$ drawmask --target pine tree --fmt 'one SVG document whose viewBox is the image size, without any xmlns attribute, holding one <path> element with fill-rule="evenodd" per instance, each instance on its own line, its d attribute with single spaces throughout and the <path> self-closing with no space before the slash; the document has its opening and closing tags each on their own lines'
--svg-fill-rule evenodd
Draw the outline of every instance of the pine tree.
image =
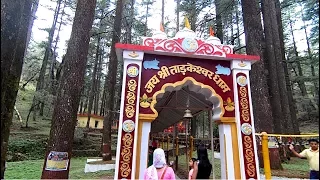
<svg viewBox="0 0 320 180">
<path fill-rule="evenodd" d="M 10 131 L 10 127 L 12 123 L 13 112 L 19 86 L 20 79 L 22 71 L 23 62 L 27 41 L 29 29 L 29 21 L 30 23 L 32 0 L 19 1 L 3 0 L 1 3 L 1 175 L 1 179 L 4 179 L 4 175 L 6 163 L 6 158 Z"/>
<path fill-rule="evenodd" d="M 84 82 L 84 76 L 87 59 L 88 50 L 89 46 L 90 34 L 94 17 L 94 13 L 96 4 L 96 0 L 78 0 L 76 11 L 72 28 L 71 36 L 69 41 L 65 59 L 63 71 L 57 98 L 54 109 L 52 120 L 50 135 L 47 148 L 41 179 L 68 179 L 73 140 L 77 114 L 79 103 L 81 90 Z M 61 152 L 68 155 L 67 156 L 68 163 L 65 171 L 51 171 L 50 169 L 46 169 L 48 164 L 48 156 L 52 151 Z"/>
<path fill-rule="evenodd" d="M 103 160 L 111 160 L 111 141 L 112 143 L 111 134 L 111 128 L 112 122 L 114 118 L 114 104 L 115 88 L 117 72 L 118 62 L 115 49 L 115 44 L 120 41 L 121 25 L 122 14 L 123 4 L 123 0 L 117 0 L 116 11 L 116 16 L 114 20 L 113 34 L 112 39 L 110 56 L 108 68 L 108 72 L 106 80 L 107 86 L 106 86 L 108 94 L 106 96 L 105 110 L 104 114 L 103 131 L 103 146 L 102 150 Z"/>
</svg>

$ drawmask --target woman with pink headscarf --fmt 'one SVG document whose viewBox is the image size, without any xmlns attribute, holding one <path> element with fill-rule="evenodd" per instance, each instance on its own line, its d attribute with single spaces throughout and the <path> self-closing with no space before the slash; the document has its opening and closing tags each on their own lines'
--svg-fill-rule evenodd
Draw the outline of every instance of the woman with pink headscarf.
<svg viewBox="0 0 320 180">
<path fill-rule="evenodd" d="M 175 180 L 175 175 L 173 170 L 171 167 L 167 166 L 164 150 L 160 148 L 158 148 L 154 150 L 153 155 L 153 164 L 147 168 L 144 174 L 144 179 L 147 180 Z"/>
</svg>

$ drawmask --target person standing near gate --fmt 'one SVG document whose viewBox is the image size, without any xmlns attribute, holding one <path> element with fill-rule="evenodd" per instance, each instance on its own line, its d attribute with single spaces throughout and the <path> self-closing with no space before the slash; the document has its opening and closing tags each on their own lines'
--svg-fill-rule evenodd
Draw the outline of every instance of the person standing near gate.
<svg viewBox="0 0 320 180">
<path fill-rule="evenodd" d="M 209 160 L 208 157 L 208 153 L 206 148 L 205 145 L 201 144 L 197 150 L 198 160 L 198 172 L 196 178 L 197 179 L 209 179 L 212 169 L 212 165 Z"/>
<path fill-rule="evenodd" d="M 144 175 L 144 180 L 175 180 L 175 174 L 172 168 L 167 165 L 165 155 L 164 150 L 160 148 L 158 148 L 154 150 L 153 155 L 153 164 L 146 169 Z"/>
<path fill-rule="evenodd" d="M 293 145 L 291 143 L 289 147 L 289 148 L 293 153 L 296 156 L 300 158 L 307 158 L 308 162 L 309 160 L 310 172 L 310 179 L 319 179 L 319 141 L 316 139 L 310 139 L 308 140 L 310 147 L 311 148 L 303 150 L 301 153 L 297 153 L 294 149 Z"/>
<path fill-rule="evenodd" d="M 191 158 L 189 161 L 189 165 L 190 169 L 188 177 L 188 180 L 192 180 L 196 179 L 196 178 L 198 171 L 198 162 L 196 158 Z"/>
</svg>

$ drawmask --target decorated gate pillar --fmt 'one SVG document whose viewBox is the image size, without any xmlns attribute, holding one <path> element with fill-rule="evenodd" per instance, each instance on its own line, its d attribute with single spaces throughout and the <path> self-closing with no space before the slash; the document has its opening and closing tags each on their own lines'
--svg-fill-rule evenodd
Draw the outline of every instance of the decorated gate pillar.
<svg viewBox="0 0 320 180">
<path fill-rule="evenodd" d="M 248 61 L 236 60 L 232 60 L 231 65 L 234 88 L 234 97 L 236 106 L 235 107 L 236 125 L 235 129 L 237 129 L 237 136 L 240 160 L 240 170 L 242 179 L 260 179 L 258 158 L 256 141 L 254 124 L 253 115 L 251 93 L 250 86 L 249 71 L 251 70 L 251 66 L 252 62 Z M 235 131 L 232 135 L 234 135 Z"/>
<path fill-rule="evenodd" d="M 144 53 L 141 51 L 136 51 L 124 51 L 120 54 L 118 54 L 118 58 L 120 55 L 123 59 L 123 79 L 121 97 L 120 115 L 119 119 L 118 136 L 116 156 L 115 179 L 135 179 L 136 165 L 139 160 L 136 155 L 137 151 L 137 139 L 139 124 L 139 113 L 138 109 L 139 105 L 139 101 L 141 73 L 141 67 Z"/>
<path fill-rule="evenodd" d="M 221 166 L 221 179 L 260 179 L 259 172 L 258 160 L 254 126 L 253 119 L 251 96 L 249 78 L 249 70 L 251 70 L 251 61 L 235 60 L 231 60 L 231 67 L 233 80 L 235 113 L 235 119 L 224 120 L 216 119 L 216 121 L 219 125 L 220 148 Z"/>
<path fill-rule="evenodd" d="M 258 56 L 241 55 L 233 53 L 233 45 L 222 45 L 219 39 L 215 37 L 212 32 L 206 40 L 196 37 L 195 33 L 186 27 L 169 39 L 163 31 L 158 31 L 151 37 L 142 37 L 142 45 L 116 44 L 117 54 L 118 59 L 124 61 L 122 90 L 116 158 L 115 174 L 114 179 L 142 179 L 144 171 L 147 167 L 149 133 L 151 129 L 160 131 L 166 128 L 158 121 L 170 121 L 173 125 L 178 119 L 172 120 L 171 117 L 164 118 L 159 115 L 156 109 L 157 99 L 161 99 L 166 92 L 177 91 L 186 86 L 192 91 L 205 97 L 212 107 L 212 120 L 219 124 L 220 146 L 221 172 L 222 179 L 259 179 L 259 173 L 251 100 L 249 77 L 249 72 L 252 63 L 259 60 Z"/>
</svg>

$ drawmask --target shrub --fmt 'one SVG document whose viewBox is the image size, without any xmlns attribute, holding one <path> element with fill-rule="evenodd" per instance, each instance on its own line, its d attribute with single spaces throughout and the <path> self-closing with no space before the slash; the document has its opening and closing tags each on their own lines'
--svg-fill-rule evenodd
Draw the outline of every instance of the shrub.
<svg viewBox="0 0 320 180">
<path fill-rule="evenodd" d="M 27 139 L 16 139 L 18 140 L 10 141 L 9 143 L 8 150 L 8 154 L 7 159 L 9 162 L 12 161 L 19 161 L 28 160 L 41 159 L 44 157 L 46 145 L 46 139 L 31 140 Z"/>
</svg>

